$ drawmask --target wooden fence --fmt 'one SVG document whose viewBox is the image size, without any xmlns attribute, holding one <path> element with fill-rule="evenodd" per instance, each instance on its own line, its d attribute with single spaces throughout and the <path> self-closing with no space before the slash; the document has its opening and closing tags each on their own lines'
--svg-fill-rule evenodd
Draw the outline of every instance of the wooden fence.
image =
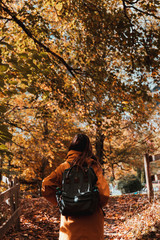
<svg viewBox="0 0 160 240">
<path fill-rule="evenodd" d="M 18 182 L 17 178 L 16 178 L 13 180 L 10 179 L 10 188 L 8 189 L 4 192 L 0 193 L 0 205 L 8 199 L 9 199 L 9 203 L 11 210 L 11 214 L 12 214 L 10 218 L 5 222 L 4 222 L 2 226 L 0 226 L 0 237 L 3 237 L 8 229 L 12 226 L 15 225 L 16 229 L 19 230 L 20 228 L 20 212 L 19 201 L 20 185 Z"/>
<path fill-rule="evenodd" d="M 154 194 L 152 182 L 151 176 L 155 174 L 158 181 L 158 177 L 157 174 L 160 174 L 160 154 L 154 155 L 154 156 L 147 154 L 145 154 L 144 159 L 144 163 L 145 171 L 146 181 L 148 197 L 149 201 L 151 202 L 154 196 Z"/>
</svg>

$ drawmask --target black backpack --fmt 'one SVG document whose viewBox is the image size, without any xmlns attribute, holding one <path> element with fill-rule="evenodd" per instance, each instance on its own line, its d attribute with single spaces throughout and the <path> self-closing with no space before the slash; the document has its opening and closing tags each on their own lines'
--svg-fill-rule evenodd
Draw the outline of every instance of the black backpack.
<svg viewBox="0 0 160 240">
<path fill-rule="evenodd" d="M 78 165 L 74 165 L 64 171 L 62 179 L 62 189 L 58 188 L 57 189 L 56 196 L 59 208 L 60 211 L 62 215 L 67 216 L 80 216 L 89 215 L 93 214 L 96 209 L 97 209 L 99 202 L 99 194 L 97 186 L 96 188 L 97 177 L 92 167 L 82 167 Z"/>
</svg>

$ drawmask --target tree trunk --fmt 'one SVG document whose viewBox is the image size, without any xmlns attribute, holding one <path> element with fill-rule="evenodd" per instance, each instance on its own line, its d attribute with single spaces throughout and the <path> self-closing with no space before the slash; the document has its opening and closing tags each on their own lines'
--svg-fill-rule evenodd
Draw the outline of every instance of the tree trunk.
<svg viewBox="0 0 160 240">
<path fill-rule="evenodd" d="M 144 164 L 145 170 L 146 182 L 147 186 L 148 198 L 151 203 L 152 201 L 152 200 L 154 196 L 152 183 L 150 169 L 150 164 L 149 164 L 150 162 L 150 158 L 149 154 L 145 154 L 144 157 Z"/>
<path fill-rule="evenodd" d="M 0 184 L 2 180 L 2 156 L 0 156 Z"/>
<path fill-rule="evenodd" d="M 114 164 L 111 165 L 112 173 L 112 181 L 116 180 L 115 179 L 114 166 Z"/>
<path fill-rule="evenodd" d="M 101 129 L 98 128 L 96 134 L 96 155 L 98 159 L 99 160 L 101 165 L 103 165 L 104 161 L 103 162 L 104 156 L 104 139 L 105 139 L 104 135 L 101 130 Z"/>
</svg>

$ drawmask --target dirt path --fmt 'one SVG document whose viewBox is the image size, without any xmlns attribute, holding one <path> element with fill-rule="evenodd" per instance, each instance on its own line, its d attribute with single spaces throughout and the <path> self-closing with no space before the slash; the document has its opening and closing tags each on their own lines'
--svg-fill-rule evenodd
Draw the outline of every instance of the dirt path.
<svg viewBox="0 0 160 240">
<path fill-rule="evenodd" d="M 31 239 L 56 240 L 58 239 L 59 223 L 59 211 L 43 198 L 37 198 L 33 199 L 23 199 L 21 203 L 22 208 L 21 223 L 21 232 L 15 232 L 11 229 L 2 240 L 23 240 L 27 239 L 27 240 Z M 132 217 L 136 214 L 140 213 L 145 210 L 148 206 L 148 201 L 146 197 L 142 196 L 133 196 L 111 197 L 107 207 L 104 209 L 106 214 L 105 219 L 105 224 L 104 229 L 105 239 L 126 239 L 125 235 L 128 230 L 123 223 Z"/>
</svg>

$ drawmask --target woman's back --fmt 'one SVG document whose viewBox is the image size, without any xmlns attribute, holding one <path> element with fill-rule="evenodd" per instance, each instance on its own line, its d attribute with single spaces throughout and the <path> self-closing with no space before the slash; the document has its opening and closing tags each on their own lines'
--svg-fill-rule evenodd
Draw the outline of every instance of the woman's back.
<svg viewBox="0 0 160 240">
<path fill-rule="evenodd" d="M 106 205 L 109 195 L 109 188 L 107 183 L 102 173 L 102 170 L 98 162 L 93 156 L 91 149 L 90 143 L 89 141 L 87 149 L 85 144 L 82 146 L 88 151 L 78 151 L 73 149 L 69 149 L 67 156 L 67 160 L 58 167 L 55 171 L 51 173 L 51 175 L 44 179 L 43 184 L 43 189 L 42 193 L 44 197 L 55 205 L 57 204 L 56 197 L 56 188 L 62 186 L 62 177 L 64 170 L 78 163 L 81 167 L 86 162 L 88 166 L 92 166 L 97 177 L 96 185 L 98 188 L 100 200 L 99 205 L 95 212 L 91 215 L 87 216 L 76 216 L 78 217 L 70 216 L 65 216 L 61 215 L 61 220 L 60 229 L 59 240 L 100 240 L 104 239 L 103 235 L 104 221 L 104 217 L 102 207 Z"/>
</svg>

